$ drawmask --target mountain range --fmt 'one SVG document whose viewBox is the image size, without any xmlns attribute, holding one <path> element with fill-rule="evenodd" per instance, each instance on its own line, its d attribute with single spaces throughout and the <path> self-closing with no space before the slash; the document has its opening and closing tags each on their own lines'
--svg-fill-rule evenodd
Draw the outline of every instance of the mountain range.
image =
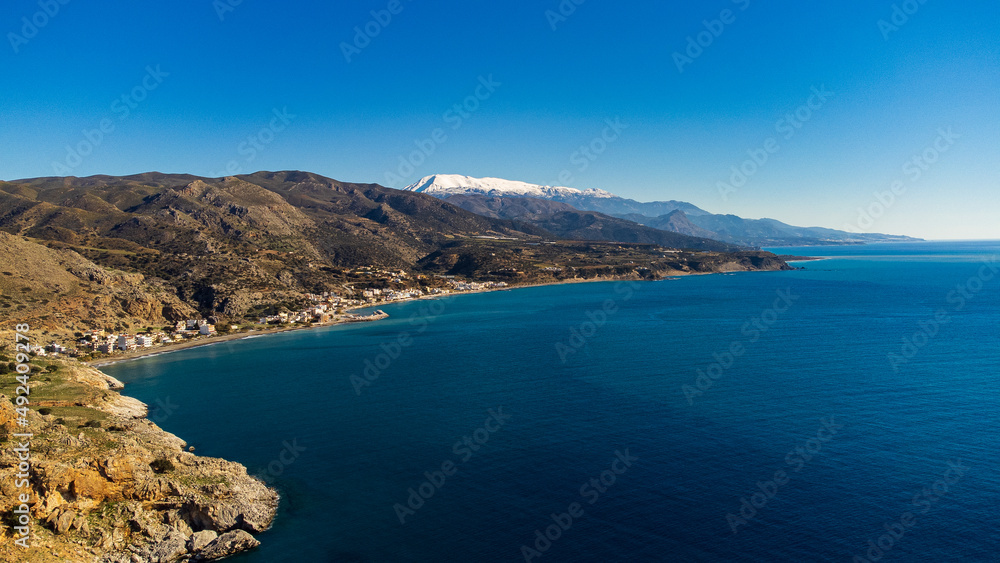
<svg viewBox="0 0 1000 563">
<path fill-rule="evenodd" d="M 589 212 L 602 214 L 591 218 L 614 224 L 619 234 L 625 231 L 625 224 L 610 222 L 614 217 L 658 230 L 748 247 L 781 246 L 835 245 L 918 240 L 911 237 L 873 233 L 854 233 L 818 227 L 797 227 L 772 219 L 746 219 L 733 215 L 712 214 L 690 203 L 679 201 L 638 202 L 598 189 L 579 190 L 575 188 L 544 186 L 495 178 L 475 178 L 458 175 L 431 175 L 403 189 L 451 201 L 463 208 L 489 217 L 519 219 L 540 226 L 545 224 L 568 233 L 575 230 L 557 227 L 566 224 L 567 214 Z M 515 199 L 530 199 L 561 203 L 570 207 L 547 208 L 539 203 L 526 204 L 509 201 Z M 653 236 L 648 232 L 633 235 L 640 238 Z"/>
<path fill-rule="evenodd" d="M 350 297 L 367 288 L 400 289 L 448 289 L 454 276 L 513 285 L 587 279 L 658 279 L 668 275 L 789 268 L 780 258 L 727 243 L 662 230 L 596 212 L 581 212 L 564 203 L 538 198 L 502 198 L 509 204 L 475 206 L 476 213 L 430 195 L 366 184 L 342 182 L 308 172 L 283 171 L 214 178 L 152 172 L 128 176 L 50 177 L 0 182 L 0 302 L 6 317 L 38 323 L 53 332 L 109 327 L 119 331 L 202 315 L 241 320 L 299 307 L 308 294 L 331 292 Z"/>
</svg>

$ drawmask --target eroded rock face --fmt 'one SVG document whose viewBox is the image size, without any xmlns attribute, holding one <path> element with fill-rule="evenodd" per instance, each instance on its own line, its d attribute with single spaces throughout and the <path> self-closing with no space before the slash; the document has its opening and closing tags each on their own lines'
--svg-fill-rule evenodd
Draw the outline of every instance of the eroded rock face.
<svg viewBox="0 0 1000 563">
<path fill-rule="evenodd" d="M 148 548 L 146 560 L 152 563 L 172 563 L 184 560 L 188 557 L 187 539 L 181 533 L 171 531 L 164 540 Z"/>
<path fill-rule="evenodd" d="M 199 528 L 223 532 L 240 529 L 253 533 L 260 533 L 269 527 L 274 516 L 272 504 L 274 492 L 257 479 L 247 476 L 244 466 L 223 460 L 199 458 L 191 454 L 186 454 L 182 458 L 182 462 L 190 461 L 198 465 L 201 471 L 213 474 L 222 474 L 235 476 L 226 484 L 215 486 L 206 486 L 205 490 L 211 490 L 213 494 L 190 500 L 183 508 L 185 518 Z"/>
<path fill-rule="evenodd" d="M 193 533 L 188 541 L 187 548 L 189 552 L 197 554 L 214 541 L 219 536 L 216 532 L 209 530 L 205 530 Z"/>
<path fill-rule="evenodd" d="M 103 374 L 85 366 L 67 364 L 58 384 L 75 383 L 99 390 L 83 406 L 104 417 L 100 428 L 30 411 L 28 430 L 36 435 L 31 444 L 33 492 L 31 550 L 14 547 L 8 528 L 0 529 L 0 561 L 114 563 L 211 561 L 259 546 L 251 534 L 268 529 L 278 508 L 278 494 L 260 481 L 248 475 L 245 466 L 225 460 L 200 457 L 185 451 L 186 443 L 142 417 L 146 410 L 120 400 Z M 0 450 L 0 512 L 9 513 L 17 503 L 18 490 L 13 486 L 16 463 L 10 447 Z M 23 432 L 9 398 L 0 394 L 0 432 Z"/>
<path fill-rule="evenodd" d="M 203 551 L 195 557 L 194 561 L 210 561 L 220 559 L 257 547 L 259 543 L 255 538 L 248 533 L 242 530 L 236 530 L 227 533 L 220 536 L 205 547 Z"/>
</svg>

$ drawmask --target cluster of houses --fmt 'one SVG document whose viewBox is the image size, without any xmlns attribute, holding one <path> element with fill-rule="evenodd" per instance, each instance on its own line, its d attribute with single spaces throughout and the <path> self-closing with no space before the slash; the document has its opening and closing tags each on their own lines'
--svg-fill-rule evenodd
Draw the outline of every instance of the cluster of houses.
<svg viewBox="0 0 1000 563">
<path fill-rule="evenodd" d="M 172 332 L 159 331 L 142 334 L 118 333 L 110 333 L 102 329 L 93 329 L 77 342 L 80 352 L 98 352 L 108 354 L 124 351 L 128 351 L 172 343 L 199 336 L 210 336 L 216 333 L 216 326 L 205 319 L 188 319 L 176 323 Z"/>
<path fill-rule="evenodd" d="M 275 315 L 264 316 L 258 318 L 258 324 L 276 324 L 297 323 L 328 322 L 333 318 L 334 312 L 333 308 L 327 303 L 321 303 L 293 313 L 282 312 Z"/>
<path fill-rule="evenodd" d="M 458 291 L 479 291 L 491 289 L 499 289 L 508 287 L 507 282 L 467 282 L 455 280 L 449 280 L 457 292 Z"/>
<path fill-rule="evenodd" d="M 370 303 L 404 300 L 423 296 L 428 294 L 420 289 L 407 289 L 403 290 L 385 289 L 370 289 L 362 291 L 363 301 Z"/>
<path fill-rule="evenodd" d="M 273 315 L 258 317 L 258 324 L 317 323 L 325 323 L 334 320 L 337 315 L 336 310 L 343 307 L 355 307 L 392 301 L 405 300 L 443 291 L 434 289 L 425 292 L 420 289 L 397 290 L 393 289 L 364 289 L 359 292 L 360 299 L 342 298 L 328 291 L 321 294 L 306 294 L 306 298 L 313 304 L 297 312 L 284 312 Z M 351 319 L 354 315 L 343 315 L 347 319 Z"/>
<path fill-rule="evenodd" d="M 451 276 L 437 276 L 448 281 L 453 289 L 428 288 L 400 289 L 375 289 L 351 290 L 355 298 L 342 298 L 331 292 L 305 295 L 312 304 L 300 311 L 259 317 L 258 324 L 325 323 L 337 320 L 372 320 L 386 316 L 381 311 L 367 317 L 348 314 L 344 316 L 342 308 L 368 305 L 464 291 L 476 291 L 505 288 L 509 285 L 504 282 L 468 282 L 456 280 Z M 100 329 L 92 329 L 77 341 L 78 349 L 69 349 L 54 341 L 47 346 L 31 345 L 29 350 L 36 355 L 60 354 L 79 355 L 95 353 L 111 354 L 162 345 L 166 345 L 192 338 L 216 335 L 216 324 L 206 319 L 188 319 L 175 323 L 172 332 L 168 329 L 140 334 L 116 333 Z M 387 272 L 377 271 L 377 273 L 392 273 L 400 281 L 407 275 L 402 272 Z M 238 326 L 230 325 L 230 330 L 238 330 Z"/>
</svg>

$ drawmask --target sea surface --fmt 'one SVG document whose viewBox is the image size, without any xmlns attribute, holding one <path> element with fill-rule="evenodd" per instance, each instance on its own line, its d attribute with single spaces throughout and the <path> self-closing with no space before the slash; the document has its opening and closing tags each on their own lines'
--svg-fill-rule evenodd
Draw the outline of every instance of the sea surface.
<svg viewBox="0 0 1000 563">
<path fill-rule="evenodd" d="M 233 562 L 633 562 L 1000 561 L 1000 242 L 952 242 L 780 249 L 775 252 L 830 257 L 826 260 L 796 263 L 797 271 L 687 277 L 671 281 L 547 286 L 381 306 L 392 318 L 381 322 L 316 329 L 230 342 L 111 365 L 104 370 L 127 383 L 125 393 L 152 405 L 151 419 L 196 447 L 198 454 L 239 461 L 279 489 L 283 500 L 274 528 L 258 537 L 264 545 Z"/>
</svg>

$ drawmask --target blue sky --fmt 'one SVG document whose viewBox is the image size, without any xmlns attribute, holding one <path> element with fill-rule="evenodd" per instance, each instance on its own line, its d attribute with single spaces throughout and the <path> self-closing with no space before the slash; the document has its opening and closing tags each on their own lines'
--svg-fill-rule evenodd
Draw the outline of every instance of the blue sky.
<svg viewBox="0 0 1000 563">
<path fill-rule="evenodd" d="M 574 0 L 506 3 L 400 0 L 331 2 L 236 0 L 126 4 L 72 0 L 9 1 L 0 20 L 4 85 L 0 99 L 0 178 L 135 173 L 152 170 L 214 176 L 260 170 L 305 169 L 345 181 L 376 182 L 398 188 L 433 173 L 455 173 L 606 190 L 641 201 L 683 199 L 716 213 L 775 218 L 795 224 L 944 238 L 1000 238 L 1000 4 L 968 0 L 810 2 L 731 0 L 700 2 L 607 2 Z"/>
</svg>

